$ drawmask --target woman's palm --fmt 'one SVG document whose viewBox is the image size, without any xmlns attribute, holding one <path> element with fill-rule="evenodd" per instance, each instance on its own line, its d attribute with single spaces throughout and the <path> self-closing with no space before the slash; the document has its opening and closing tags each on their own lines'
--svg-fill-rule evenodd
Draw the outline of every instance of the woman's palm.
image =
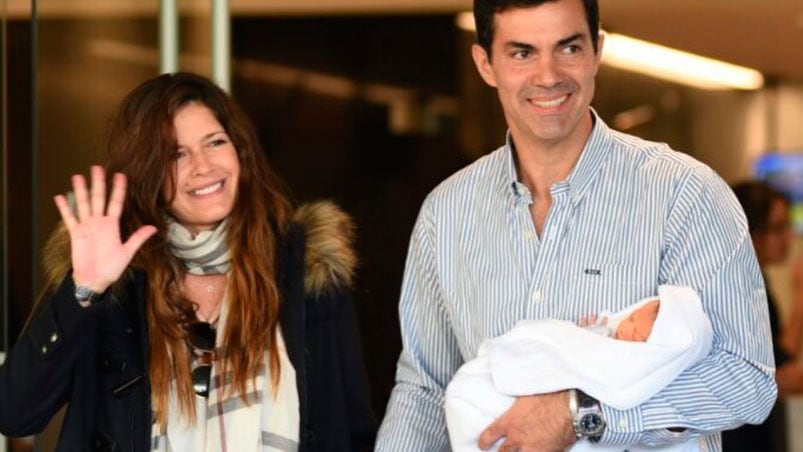
<svg viewBox="0 0 803 452">
<path fill-rule="evenodd" d="M 157 231 L 154 226 L 142 226 L 123 244 L 120 235 L 120 220 L 126 192 L 126 177 L 118 172 L 114 175 L 112 192 L 107 205 L 106 200 L 106 187 L 104 170 L 98 166 L 93 166 L 91 170 L 92 185 L 91 191 L 87 189 L 86 182 L 82 175 L 73 175 L 72 180 L 76 203 L 75 213 L 70 207 L 64 195 L 55 196 L 55 202 L 70 236 L 73 276 L 75 280 L 99 293 L 103 291 L 118 279 L 130 262 L 138 249 Z"/>
</svg>

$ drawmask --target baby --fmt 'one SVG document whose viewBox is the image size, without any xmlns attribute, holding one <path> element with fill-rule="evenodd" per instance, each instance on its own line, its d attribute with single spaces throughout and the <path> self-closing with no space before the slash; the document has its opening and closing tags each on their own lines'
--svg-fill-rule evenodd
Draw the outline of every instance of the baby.
<svg viewBox="0 0 803 452">
<path fill-rule="evenodd" d="M 587 318 L 581 318 L 578 324 L 592 331 L 597 331 L 607 336 L 622 340 L 641 342 L 647 341 L 657 317 L 660 306 L 660 300 L 654 299 L 647 302 L 620 321 L 616 329 L 612 331 L 608 326 L 608 317 L 593 315 Z"/>
<path fill-rule="evenodd" d="M 465 363 L 457 372 L 447 388 L 445 400 L 446 417 L 452 449 L 458 452 L 478 451 L 477 441 L 481 432 L 512 406 L 516 396 L 539 394 L 577 388 L 617 410 L 627 410 L 643 403 L 675 379 L 682 371 L 709 354 L 713 333 L 696 292 L 687 287 L 659 286 L 658 297 L 648 297 L 621 311 L 582 319 L 579 323 L 549 319 L 521 321 L 506 334 L 486 341 L 480 346 L 477 357 Z M 685 442 L 661 450 L 688 451 L 698 450 L 695 438 L 681 438 Z M 605 449 L 582 440 L 573 447 L 572 451 Z M 626 447 L 635 452 L 639 447 Z"/>
</svg>

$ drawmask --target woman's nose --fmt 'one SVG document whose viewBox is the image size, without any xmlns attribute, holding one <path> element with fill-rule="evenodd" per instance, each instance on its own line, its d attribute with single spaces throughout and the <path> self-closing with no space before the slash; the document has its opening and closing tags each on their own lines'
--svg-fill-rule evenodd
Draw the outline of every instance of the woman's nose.
<svg viewBox="0 0 803 452">
<path fill-rule="evenodd" d="M 211 167 L 209 158 L 203 151 L 192 153 L 192 171 L 193 175 L 205 174 Z"/>
</svg>

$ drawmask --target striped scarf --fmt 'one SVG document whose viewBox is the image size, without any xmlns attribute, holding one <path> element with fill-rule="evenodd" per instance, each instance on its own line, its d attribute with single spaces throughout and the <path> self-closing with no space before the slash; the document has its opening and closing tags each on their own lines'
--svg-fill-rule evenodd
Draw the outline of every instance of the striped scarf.
<svg viewBox="0 0 803 452">
<path fill-rule="evenodd" d="M 171 252 L 183 261 L 188 272 L 197 275 L 220 274 L 228 272 L 231 267 L 229 247 L 226 238 L 228 219 L 222 222 L 213 230 L 201 232 L 194 236 L 191 232 L 178 222 L 168 219 L 168 237 Z"/>
<path fill-rule="evenodd" d="M 227 391 L 233 383 L 233 374 L 229 371 L 225 376 L 219 373 L 221 363 L 217 359 L 213 362 L 208 399 L 196 395 L 196 422 L 194 426 L 180 416 L 179 404 L 173 381 L 169 402 L 167 426 L 153 425 L 151 447 L 151 452 L 177 452 L 181 451 L 220 452 L 297 452 L 299 444 L 300 412 L 295 370 L 289 359 L 280 330 L 277 330 L 276 337 L 280 361 L 280 383 L 274 392 L 270 375 L 270 361 L 266 352 L 264 369 L 253 379 L 249 379 L 247 384 L 248 404 L 244 403 L 237 391 Z M 220 356 L 220 348 L 227 317 L 227 304 L 224 298 L 218 327 L 216 355 Z"/>
</svg>

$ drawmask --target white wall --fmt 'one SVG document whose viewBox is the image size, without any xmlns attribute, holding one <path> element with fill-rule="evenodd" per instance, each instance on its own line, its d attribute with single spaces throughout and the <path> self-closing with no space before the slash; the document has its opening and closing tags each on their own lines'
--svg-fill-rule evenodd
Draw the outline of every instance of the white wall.
<svg viewBox="0 0 803 452">
<path fill-rule="evenodd" d="M 750 177 L 755 160 L 766 151 L 787 152 L 803 151 L 803 83 L 779 85 L 756 92 L 724 91 L 693 91 L 688 95 L 692 105 L 686 110 L 690 111 L 691 144 L 690 153 L 713 168 L 729 182 Z"/>
</svg>

